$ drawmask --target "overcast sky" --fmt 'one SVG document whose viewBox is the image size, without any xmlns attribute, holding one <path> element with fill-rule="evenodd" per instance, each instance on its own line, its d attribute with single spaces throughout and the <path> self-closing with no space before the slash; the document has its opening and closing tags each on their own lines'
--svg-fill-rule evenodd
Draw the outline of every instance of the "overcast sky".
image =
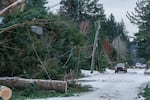
<svg viewBox="0 0 150 100">
<path fill-rule="evenodd" d="M 124 21 L 126 26 L 126 30 L 129 32 L 128 35 L 133 36 L 134 33 L 138 31 L 137 27 L 129 22 L 129 21 L 126 16 L 127 11 L 132 12 L 136 4 L 136 1 L 138 0 L 99 0 L 99 3 L 103 4 L 104 9 L 105 11 L 105 15 L 106 13 L 107 17 L 111 14 L 109 13 L 113 13 L 113 14 L 115 17 L 116 21 L 119 21 L 120 22 L 122 18 Z M 47 5 L 52 6 L 59 3 L 61 0 L 48 0 L 49 2 L 49 4 Z M 50 10 L 55 11 L 53 10 L 57 11 L 58 7 L 59 6 L 55 7 L 52 9 Z"/>
</svg>

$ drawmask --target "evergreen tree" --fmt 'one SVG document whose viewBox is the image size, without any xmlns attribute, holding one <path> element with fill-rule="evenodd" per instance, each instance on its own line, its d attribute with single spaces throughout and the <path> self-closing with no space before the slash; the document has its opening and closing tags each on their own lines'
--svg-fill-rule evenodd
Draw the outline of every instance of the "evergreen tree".
<svg viewBox="0 0 150 100">
<path fill-rule="evenodd" d="M 112 13 L 106 21 L 104 27 L 101 28 L 105 28 L 103 30 L 104 34 L 105 32 L 104 37 L 109 37 L 109 38 L 112 42 L 114 39 L 115 38 L 120 35 L 123 37 L 121 38 L 127 39 L 126 33 L 127 33 L 124 22 L 123 23 L 123 19 L 121 22 L 117 22 L 115 19 L 114 15 Z"/>
<path fill-rule="evenodd" d="M 78 0 L 62 0 L 60 4 L 62 4 L 61 8 L 60 6 L 61 10 L 60 8 L 61 14 L 66 15 L 72 18 L 73 17 L 74 18 L 78 18 L 78 13 L 79 7 L 78 9 L 79 3 L 78 5 Z"/>
<path fill-rule="evenodd" d="M 60 8 L 61 13 L 64 15 L 66 15 L 74 19 L 79 21 L 88 20 L 94 20 L 98 18 L 98 17 L 102 17 L 105 16 L 104 13 L 103 5 L 102 4 L 98 4 L 98 0 L 62 0 L 61 2 L 62 6 Z"/>
<path fill-rule="evenodd" d="M 150 42 L 149 44 L 150 38 L 149 39 L 150 33 L 150 1 L 148 0 L 141 0 L 136 3 L 135 12 L 131 13 L 132 14 L 128 13 L 127 15 L 130 21 L 135 24 L 139 27 L 139 31 L 140 32 L 136 33 L 137 38 L 136 42 L 138 43 L 138 52 L 139 56 L 147 59 L 150 59 L 150 52 L 149 54 L 150 48 Z"/>
<path fill-rule="evenodd" d="M 105 29 L 106 32 L 105 32 L 108 37 L 109 37 L 111 41 L 118 35 L 117 32 L 117 24 L 115 20 L 115 18 L 113 14 L 111 14 L 107 20 L 106 24 Z"/>
<path fill-rule="evenodd" d="M 141 0 L 137 2 L 136 5 L 135 10 L 134 8 L 135 12 L 130 14 L 129 12 L 127 15 L 127 16 L 131 22 L 137 25 L 138 25 L 140 31 L 150 31 L 150 1 L 148 0 Z"/>
<path fill-rule="evenodd" d="M 45 1 L 47 0 L 26 0 L 27 5 L 27 9 L 33 8 L 31 9 L 39 8 L 41 10 L 45 10 L 44 4 L 48 3 Z"/>
<path fill-rule="evenodd" d="M 29 78 L 48 78 L 48 76 L 45 71 L 46 69 L 51 78 L 62 78 L 65 73 L 71 69 L 76 69 L 76 67 L 75 63 L 77 62 L 75 53 L 76 53 L 76 50 L 70 50 L 73 48 L 77 45 L 80 45 L 82 38 L 81 34 L 79 34 L 79 31 L 75 23 L 71 21 L 66 18 L 52 15 L 47 13 L 43 5 L 45 2 L 45 0 L 29 0 L 26 2 L 26 6 L 25 11 L 21 12 L 15 10 L 12 14 L 11 12 L 5 15 L 5 22 L 0 27 L 0 33 L 1 31 L 0 38 L 1 41 L 0 46 L 0 68 L 4 70 L 0 70 L 0 76 L 17 76 Z M 41 35 L 37 34 L 31 30 L 33 26 L 37 26 L 41 28 L 42 28 L 43 32 Z M 72 55 L 70 59 L 66 64 L 66 62 L 70 53 L 70 51 Z M 9 29 L 6 31 L 2 32 L 3 29 Z"/>
</svg>

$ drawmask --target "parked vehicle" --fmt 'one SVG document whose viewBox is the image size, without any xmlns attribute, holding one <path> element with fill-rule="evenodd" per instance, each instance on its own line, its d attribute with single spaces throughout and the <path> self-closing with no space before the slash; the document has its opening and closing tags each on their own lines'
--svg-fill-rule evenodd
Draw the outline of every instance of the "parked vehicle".
<svg viewBox="0 0 150 100">
<path fill-rule="evenodd" d="M 145 74 L 146 74 L 150 75 L 150 69 L 146 69 L 144 73 Z"/>
<path fill-rule="evenodd" d="M 146 64 L 136 63 L 135 68 L 146 68 Z"/>
<path fill-rule="evenodd" d="M 127 68 L 125 64 L 123 63 L 118 63 L 115 67 L 115 73 L 117 73 L 121 71 L 123 71 L 125 74 L 127 72 Z"/>
</svg>

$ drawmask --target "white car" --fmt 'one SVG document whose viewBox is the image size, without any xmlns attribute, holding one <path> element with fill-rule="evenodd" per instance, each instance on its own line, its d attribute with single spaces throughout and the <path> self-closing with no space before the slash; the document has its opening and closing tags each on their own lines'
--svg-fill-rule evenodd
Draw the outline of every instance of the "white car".
<svg viewBox="0 0 150 100">
<path fill-rule="evenodd" d="M 146 64 L 136 63 L 135 68 L 146 68 Z"/>
<path fill-rule="evenodd" d="M 117 73 L 121 71 L 123 71 L 125 74 L 127 71 L 127 69 L 124 63 L 118 63 L 115 67 L 115 73 Z"/>
</svg>

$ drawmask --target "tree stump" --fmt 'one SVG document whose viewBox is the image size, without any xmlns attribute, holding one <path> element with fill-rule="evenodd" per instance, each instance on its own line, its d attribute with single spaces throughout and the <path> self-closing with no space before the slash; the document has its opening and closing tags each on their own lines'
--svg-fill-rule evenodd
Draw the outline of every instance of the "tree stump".
<svg viewBox="0 0 150 100">
<path fill-rule="evenodd" d="M 1 96 L 3 100 L 9 100 L 11 98 L 12 94 L 12 90 L 9 88 L 5 86 L 0 86 L 0 98 Z"/>
</svg>

